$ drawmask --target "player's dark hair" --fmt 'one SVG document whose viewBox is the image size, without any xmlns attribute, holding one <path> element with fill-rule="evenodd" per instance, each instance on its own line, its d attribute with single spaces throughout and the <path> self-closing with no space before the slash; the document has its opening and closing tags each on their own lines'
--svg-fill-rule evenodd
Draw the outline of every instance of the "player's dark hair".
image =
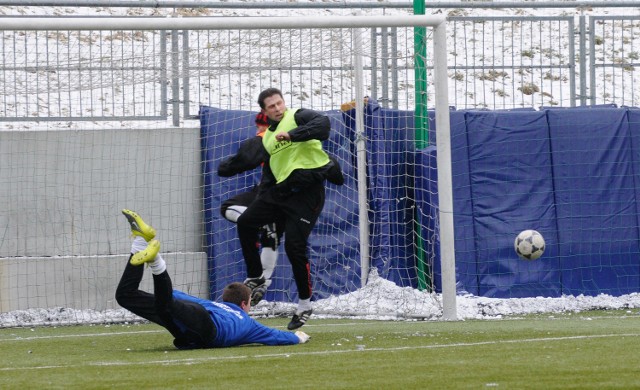
<svg viewBox="0 0 640 390">
<path fill-rule="evenodd" d="M 223 291 L 222 298 L 223 301 L 235 304 L 240 307 L 242 302 L 249 303 L 251 294 L 251 290 L 247 286 L 242 283 L 238 282 L 233 282 L 226 286 Z"/>
<path fill-rule="evenodd" d="M 279 95 L 280 97 L 284 99 L 282 93 L 279 89 L 275 88 L 270 88 L 263 90 L 259 95 L 258 99 L 258 103 L 263 110 L 265 108 L 264 101 L 267 98 L 275 95 Z"/>
</svg>

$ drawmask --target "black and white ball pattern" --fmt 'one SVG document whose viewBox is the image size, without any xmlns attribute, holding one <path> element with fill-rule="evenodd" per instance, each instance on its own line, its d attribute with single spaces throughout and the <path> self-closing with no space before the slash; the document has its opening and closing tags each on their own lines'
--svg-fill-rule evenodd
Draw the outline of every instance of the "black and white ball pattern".
<svg viewBox="0 0 640 390">
<path fill-rule="evenodd" d="M 514 243 L 514 247 L 517 254 L 520 257 L 527 260 L 535 260 L 542 256 L 545 250 L 545 240 L 541 234 L 535 230 L 525 230 L 517 235 Z"/>
</svg>

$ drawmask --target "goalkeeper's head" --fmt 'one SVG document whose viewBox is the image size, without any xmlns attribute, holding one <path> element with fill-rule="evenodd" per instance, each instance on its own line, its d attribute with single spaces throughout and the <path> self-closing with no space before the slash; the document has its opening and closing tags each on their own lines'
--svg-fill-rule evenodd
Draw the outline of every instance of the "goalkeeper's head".
<svg viewBox="0 0 640 390">
<path fill-rule="evenodd" d="M 233 282 L 226 286 L 223 291 L 222 298 L 223 302 L 231 303 L 236 305 L 243 309 L 247 314 L 250 310 L 251 294 L 251 289 L 242 283 L 238 282 Z"/>
</svg>

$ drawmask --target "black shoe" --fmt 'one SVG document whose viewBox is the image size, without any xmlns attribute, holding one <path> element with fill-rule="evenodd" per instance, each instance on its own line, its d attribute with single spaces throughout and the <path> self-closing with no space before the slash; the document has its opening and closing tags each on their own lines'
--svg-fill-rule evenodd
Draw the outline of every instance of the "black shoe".
<svg viewBox="0 0 640 390">
<path fill-rule="evenodd" d="M 263 285 L 258 286 L 252 290 L 251 297 L 251 306 L 256 306 L 263 298 L 266 293 L 267 289 L 267 288 L 266 284 L 261 284 Z"/>
<path fill-rule="evenodd" d="M 302 327 L 307 321 L 311 315 L 313 310 L 309 309 L 311 310 L 303 311 L 299 316 L 298 314 L 294 314 L 291 321 L 290 322 L 287 326 L 288 330 L 293 330 Z"/>
<path fill-rule="evenodd" d="M 251 305 L 254 306 L 261 300 L 266 292 L 267 287 L 265 278 L 261 276 L 257 278 L 249 278 L 244 281 L 244 284 L 251 289 Z"/>
<path fill-rule="evenodd" d="M 255 278 L 247 278 L 243 283 L 253 291 L 255 289 L 260 286 L 263 286 L 265 283 L 265 278 L 261 277 Z"/>
</svg>

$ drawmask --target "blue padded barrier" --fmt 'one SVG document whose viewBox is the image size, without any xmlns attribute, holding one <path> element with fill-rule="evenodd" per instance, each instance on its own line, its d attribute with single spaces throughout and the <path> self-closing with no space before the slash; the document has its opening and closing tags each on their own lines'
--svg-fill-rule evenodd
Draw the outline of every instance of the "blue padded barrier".
<svg viewBox="0 0 640 390">
<path fill-rule="evenodd" d="M 401 174 L 413 169 L 413 133 L 408 133 L 412 126 L 413 116 L 404 111 L 381 109 L 375 100 L 370 99 L 365 106 L 364 126 L 367 155 L 367 180 L 369 209 L 368 217 L 371 222 L 369 228 L 370 256 L 370 266 L 376 268 L 379 275 L 400 285 L 416 285 L 417 279 L 413 254 L 414 230 L 410 223 L 413 218 L 412 205 L 414 182 L 408 183 L 409 178 Z M 355 134 L 355 109 L 342 113 L 345 126 Z"/>
<path fill-rule="evenodd" d="M 476 246 L 476 256 L 479 284 L 479 295 L 521 297 L 536 295 L 548 296 L 557 295 L 560 290 L 559 272 L 553 261 L 528 262 L 519 260 L 513 248 L 514 239 L 518 232 L 527 229 L 535 229 L 541 232 L 548 242 L 547 257 L 553 258 L 555 239 L 555 209 L 553 205 L 552 171 L 546 116 L 544 112 L 479 112 L 466 113 L 469 154 L 469 172 Z"/>
<path fill-rule="evenodd" d="M 632 152 L 631 155 L 633 171 L 635 194 L 636 215 L 637 221 L 636 219 L 637 226 L 640 226 L 640 109 L 632 108 L 628 110 L 629 131 L 631 138 L 631 148 Z M 638 267 L 640 270 L 640 261 L 638 261 Z"/>
<path fill-rule="evenodd" d="M 627 109 L 595 108 L 590 110 L 547 111 L 552 149 L 554 186 L 558 217 L 559 249 L 560 266 L 562 271 L 562 293 L 574 295 L 580 294 L 595 295 L 602 293 L 617 295 L 638 291 L 639 282 L 638 267 L 639 252 L 637 210 L 637 201 L 634 184 L 632 149 Z"/>
<path fill-rule="evenodd" d="M 204 218 L 209 275 L 209 291 L 214 292 L 220 289 L 233 280 L 233 275 L 240 273 L 245 274 L 244 265 L 237 240 L 231 241 L 226 238 L 238 235 L 233 225 L 220 216 L 220 205 L 226 198 L 224 194 L 233 193 L 236 188 L 243 188 L 259 181 L 259 175 L 257 171 L 222 180 L 216 175 L 218 165 L 221 160 L 235 152 L 241 141 L 255 135 L 255 127 L 252 116 L 248 112 L 223 110 L 201 106 L 200 112 L 201 128 L 201 154 L 204 188 L 203 194 L 204 202 Z M 232 253 L 232 257 L 227 257 L 222 254 Z M 225 145 L 227 148 L 219 148 L 218 145 Z"/>
<path fill-rule="evenodd" d="M 489 297 L 510 297 L 612 294 L 619 295 L 640 290 L 640 138 L 640 109 L 605 107 L 568 109 L 487 111 L 451 111 L 452 170 L 458 290 Z M 441 292 L 438 231 L 436 146 L 417 151 L 413 147 L 413 113 L 381 108 L 372 100 L 365 111 L 370 218 L 371 263 L 382 276 L 402 286 L 416 286 L 413 225 L 414 209 L 423 226 L 419 234 L 433 270 L 436 290 Z M 357 236 L 357 209 L 354 120 L 352 113 L 327 112 L 332 122 L 332 141 L 324 146 L 340 160 L 350 182 L 345 187 L 329 189 L 327 193 L 340 206 L 325 212 L 311 238 L 311 248 L 315 298 L 352 291 L 359 287 L 359 250 Z M 218 209 L 224 195 L 258 178 L 255 173 L 243 177 L 220 180 L 214 173 L 219 161 L 233 152 L 241 140 L 253 134 L 252 113 L 224 111 L 203 107 L 201 112 L 205 193 L 205 211 L 212 290 L 220 289 L 233 276 L 244 272 L 234 226 L 220 217 Z M 544 235 L 547 245 L 544 257 L 536 261 L 525 261 L 516 257 L 512 241 L 520 230 L 537 229 Z M 281 254 L 276 274 L 283 284 L 273 287 L 285 291 L 266 298 L 272 300 L 295 300 L 295 289 L 285 257 Z M 434 145 L 436 132 L 433 115 L 430 111 L 430 144 Z M 230 259 L 216 259 L 216 253 L 233 253 Z"/>
<path fill-rule="evenodd" d="M 454 184 L 454 197 L 453 201 L 455 234 L 456 238 L 455 247 L 457 286 L 459 292 L 467 292 L 475 295 L 479 294 L 476 254 L 475 228 L 473 222 L 471 191 L 469 175 L 468 143 L 465 111 L 452 111 L 450 115 L 451 148 L 452 152 L 452 180 Z M 423 217 L 422 228 L 420 234 L 422 239 L 433 252 L 429 257 L 433 258 L 433 277 L 436 291 L 441 293 L 441 269 L 439 260 L 440 250 L 440 243 L 438 238 L 437 209 L 438 199 L 436 149 L 435 145 L 417 152 L 416 163 L 416 208 Z M 436 131 L 434 112 L 430 112 L 430 143 L 433 145 Z"/>
<path fill-rule="evenodd" d="M 476 240 L 471 238 L 475 237 L 475 228 L 473 214 L 473 207 L 469 169 L 470 171 L 466 113 L 463 111 L 451 112 L 450 119 L 452 162 L 452 179 L 454 190 L 453 206 L 454 214 L 456 270 L 458 285 L 458 289 L 475 295 L 479 295 L 478 265 L 476 259 Z M 437 273 L 435 278 L 437 291 L 441 291 L 440 273 L 439 266 L 435 268 Z"/>
</svg>

